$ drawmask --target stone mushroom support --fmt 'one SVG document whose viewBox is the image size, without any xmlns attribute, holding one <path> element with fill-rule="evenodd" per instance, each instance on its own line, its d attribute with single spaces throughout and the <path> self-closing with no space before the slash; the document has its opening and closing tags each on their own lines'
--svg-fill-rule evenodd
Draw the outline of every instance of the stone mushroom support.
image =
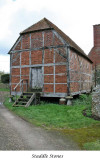
<svg viewBox="0 0 100 160">
<path fill-rule="evenodd" d="M 61 105 L 65 105 L 66 103 L 66 99 L 64 98 L 60 98 L 59 101 L 60 106 Z"/>
<path fill-rule="evenodd" d="M 70 106 L 72 105 L 72 101 L 73 97 L 72 96 L 68 96 L 66 97 L 67 103 L 67 105 Z"/>
</svg>

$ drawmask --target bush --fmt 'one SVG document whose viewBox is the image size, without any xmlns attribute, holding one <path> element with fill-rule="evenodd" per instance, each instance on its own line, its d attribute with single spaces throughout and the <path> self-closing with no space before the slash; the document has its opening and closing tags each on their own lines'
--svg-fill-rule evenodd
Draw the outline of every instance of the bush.
<svg viewBox="0 0 100 160">
<path fill-rule="evenodd" d="M 1 82 L 4 83 L 9 83 L 9 74 L 5 74 L 1 75 Z"/>
</svg>

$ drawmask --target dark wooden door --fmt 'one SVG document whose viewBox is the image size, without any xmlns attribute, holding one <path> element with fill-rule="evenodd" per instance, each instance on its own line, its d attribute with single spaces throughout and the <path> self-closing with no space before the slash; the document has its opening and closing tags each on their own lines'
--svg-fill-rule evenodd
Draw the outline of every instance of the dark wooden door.
<svg viewBox="0 0 100 160">
<path fill-rule="evenodd" d="M 43 78 L 42 71 L 42 67 L 35 67 L 37 68 L 32 68 L 32 89 L 38 89 L 42 88 L 43 84 Z"/>
</svg>

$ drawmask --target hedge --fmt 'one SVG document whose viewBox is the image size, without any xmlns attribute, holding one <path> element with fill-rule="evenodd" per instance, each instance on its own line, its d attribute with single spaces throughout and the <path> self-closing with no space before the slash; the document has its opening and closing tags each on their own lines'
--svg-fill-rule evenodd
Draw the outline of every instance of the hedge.
<svg viewBox="0 0 100 160">
<path fill-rule="evenodd" d="M 5 74 L 1 75 L 1 82 L 4 83 L 9 83 L 9 74 Z"/>
</svg>

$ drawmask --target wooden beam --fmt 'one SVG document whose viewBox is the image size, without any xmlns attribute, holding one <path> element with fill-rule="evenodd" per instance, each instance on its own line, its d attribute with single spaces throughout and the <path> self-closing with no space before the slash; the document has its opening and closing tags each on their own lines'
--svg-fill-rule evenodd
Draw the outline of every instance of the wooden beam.
<svg viewBox="0 0 100 160">
<path fill-rule="evenodd" d="M 70 54 L 69 56 L 70 52 L 70 49 L 67 45 L 66 50 L 66 55 L 67 57 L 66 62 L 67 76 L 67 87 L 68 97 L 70 94 L 70 75 L 69 68 L 70 70 L 70 66 L 69 62 L 70 64 L 69 60 Z"/>
<path fill-rule="evenodd" d="M 32 79 L 32 67 L 30 67 L 29 72 L 29 86 L 31 89 L 32 85 L 31 87 L 32 83 L 31 85 L 32 81 L 31 83 Z M 31 66 L 31 50 L 30 50 L 29 55 L 29 66 Z M 31 32 L 30 34 L 30 48 L 31 48 L 32 45 L 31 42 L 32 44 L 31 39 Z"/>
<path fill-rule="evenodd" d="M 52 46 L 47 46 L 36 48 L 32 48 L 19 50 L 14 50 L 13 52 L 13 50 L 9 53 L 15 53 L 19 52 L 30 51 L 41 50 L 45 49 L 43 50 L 47 49 L 51 49 L 56 48 L 54 49 L 58 48 L 62 48 L 67 46 L 65 43 L 64 45 L 60 45 Z"/>
</svg>

